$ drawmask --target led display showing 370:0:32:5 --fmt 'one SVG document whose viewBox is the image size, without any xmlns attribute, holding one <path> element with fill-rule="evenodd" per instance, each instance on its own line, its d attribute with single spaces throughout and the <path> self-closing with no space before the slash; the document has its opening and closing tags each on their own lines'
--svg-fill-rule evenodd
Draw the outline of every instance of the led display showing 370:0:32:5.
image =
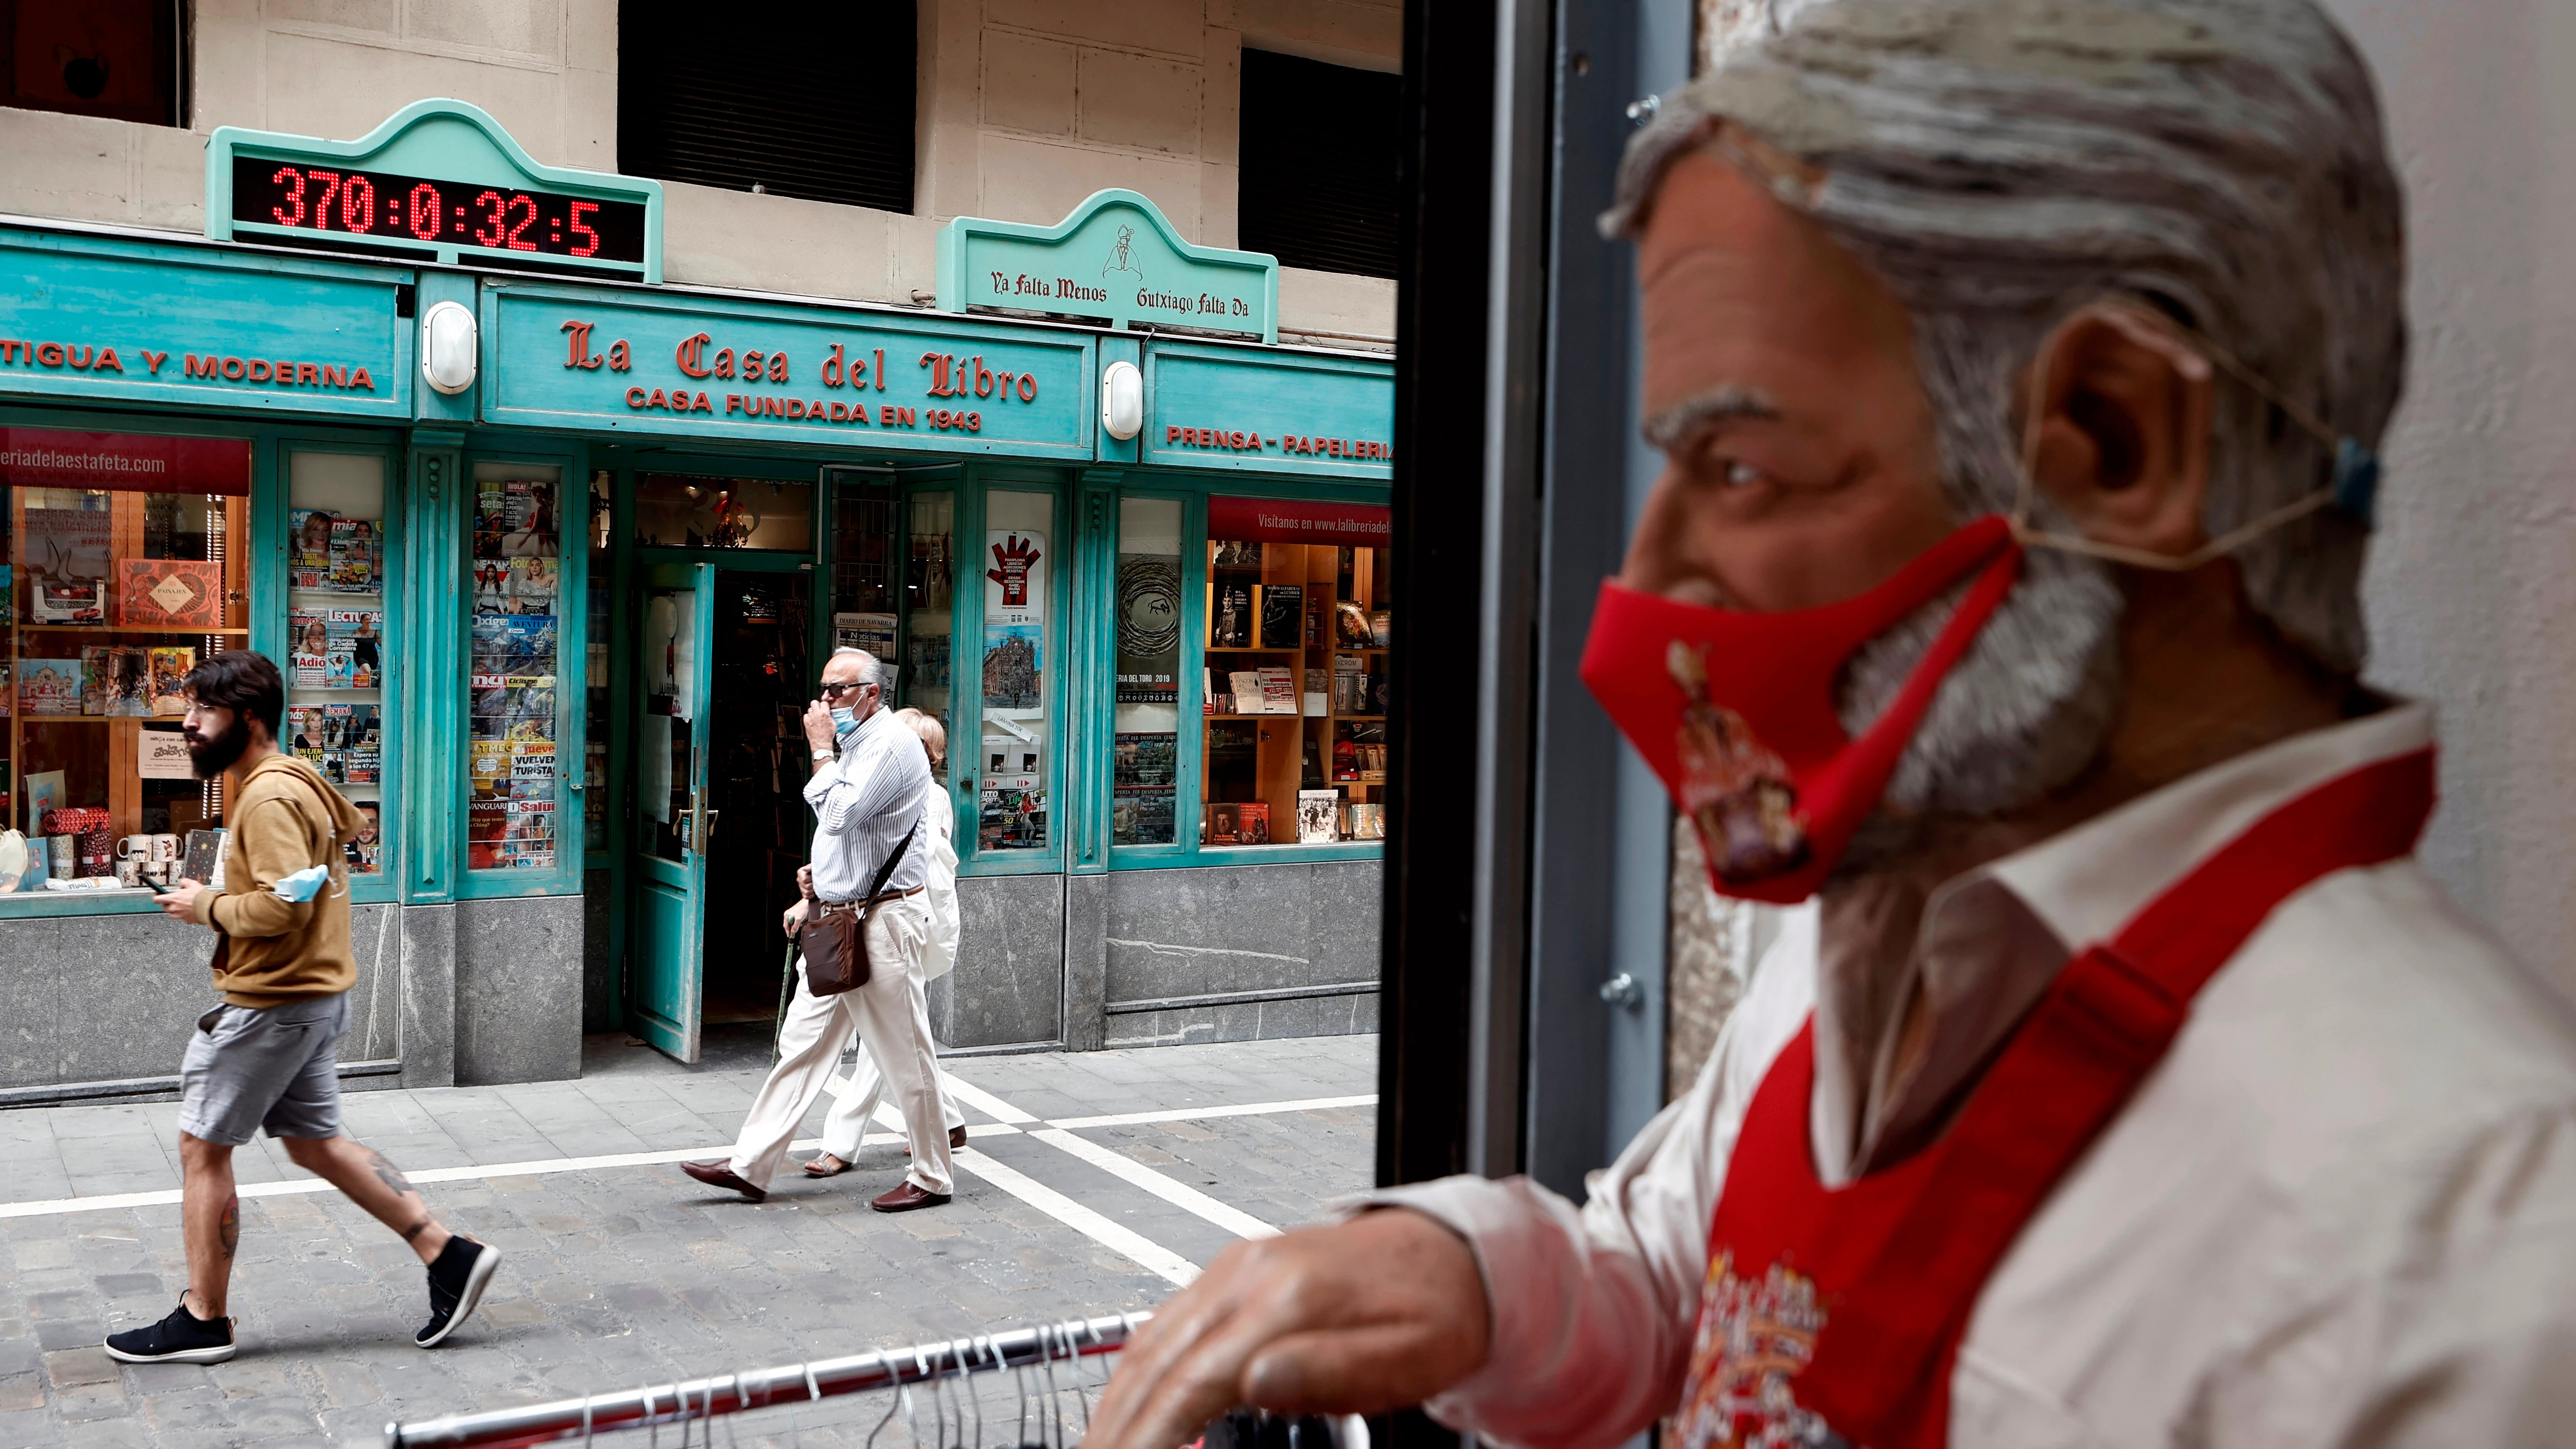
<svg viewBox="0 0 2576 1449">
<path fill-rule="evenodd" d="M 232 221 L 408 242 L 477 247 L 638 264 L 644 260 L 645 207 L 642 203 L 576 197 L 562 194 L 236 156 L 233 163 Z"/>
</svg>

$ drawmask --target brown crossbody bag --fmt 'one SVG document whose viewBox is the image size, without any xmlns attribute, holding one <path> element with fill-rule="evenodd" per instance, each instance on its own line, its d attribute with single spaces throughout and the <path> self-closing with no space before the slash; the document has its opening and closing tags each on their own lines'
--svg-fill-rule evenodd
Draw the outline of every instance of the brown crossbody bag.
<svg viewBox="0 0 2576 1449">
<path fill-rule="evenodd" d="M 806 990 L 817 997 L 844 993 L 866 985 L 872 977 L 864 929 L 868 911 L 877 904 L 896 866 L 903 860 L 920 826 L 916 823 L 895 852 L 891 853 L 863 898 L 852 903 L 826 904 L 810 896 L 809 916 L 798 931 L 797 942 L 806 964 Z"/>
</svg>

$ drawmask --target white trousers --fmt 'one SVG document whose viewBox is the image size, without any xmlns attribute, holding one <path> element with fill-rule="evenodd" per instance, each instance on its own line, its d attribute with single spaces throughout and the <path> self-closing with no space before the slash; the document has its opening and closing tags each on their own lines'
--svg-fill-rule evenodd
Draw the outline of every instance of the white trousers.
<svg viewBox="0 0 2576 1449">
<path fill-rule="evenodd" d="M 827 1113 L 822 1139 L 823 1151 L 846 1162 L 855 1162 L 865 1132 L 874 1119 L 878 1102 L 886 1096 L 885 1078 L 865 1044 L 861 1043 L 848 1088 Z M 952 1130 L 965 1124 L 943 1069 L 937 1071 L 943 1123 Z M 915 994 L 922 993 L 916 977 Z"/>
<path fill-rule="evenodd" d="M 730 1161 L 732 1171 L 765 1190 L 774 1176 L 799 1125 L 822 1092 L 853 1029 L 882 1074 L 882 1087 L 903 1117 L 912 1152 L 907 1179 L 927 1192 L 945 1195 L 954 1191 L 947 1129 L 921 974 L 922 950 L 930 917 L 923 896 L 885 902 L 871 911 L 865 928 L 871 968 L 869 983 L 854 990 L 818 999 L 806 990 L 804 961 L 799 957 L 797 985 L 779 1034 L 779 1060 L 752 1103 Z"/>
</svg>

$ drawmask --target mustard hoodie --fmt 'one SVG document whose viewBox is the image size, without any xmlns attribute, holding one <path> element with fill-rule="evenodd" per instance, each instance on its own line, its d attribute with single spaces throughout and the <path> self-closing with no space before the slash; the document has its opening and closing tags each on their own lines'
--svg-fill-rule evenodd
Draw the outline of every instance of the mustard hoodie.
<svg viewBox="0 0 2576 1449">
<path fill-rule="evenodd" d="M 339 846 L 363 825 L 363 816 L 308 763 L 281 750 L 261 760 L 244 775 L 226 810 L 230 836 L 224 862 L 225 890 L 199 894 L 195 917 L 220 937 L 212 965 L 215 985 L 229 1004 L 254 1010 L 349 990 L 355 983 L 345 854 Z M 290 902 L 270 889 L 278 879 L 323 863 L 332 867 L 328 883 L 309 902 Z"/>
</svg>

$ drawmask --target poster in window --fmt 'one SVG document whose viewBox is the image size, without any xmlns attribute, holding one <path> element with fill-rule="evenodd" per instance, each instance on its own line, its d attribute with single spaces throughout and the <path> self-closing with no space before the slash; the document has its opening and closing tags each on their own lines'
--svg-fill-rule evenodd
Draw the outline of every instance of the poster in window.
<svg viewBox="0 0 2576 1449">
<path fill-rule="evenodd" d="M 1015 529 L 987 530 L 988 544 L 993 563 L 986 571 L 985 618 L 986 626 L 1044 626 L 1047 600 L 1046 537 L 1043 532 Z"/>
</svg>

